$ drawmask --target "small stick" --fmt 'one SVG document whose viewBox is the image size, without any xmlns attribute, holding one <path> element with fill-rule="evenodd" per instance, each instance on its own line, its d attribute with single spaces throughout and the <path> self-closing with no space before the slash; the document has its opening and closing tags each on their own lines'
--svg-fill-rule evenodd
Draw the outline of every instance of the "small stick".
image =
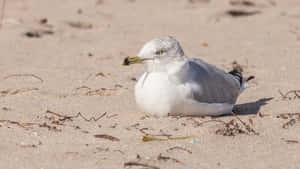
<svg viewBox="0 0 300 169">
<path fill-rule="evenodd" d="M 11 77 L 16 77 L 25 76 L 29 77 L 27 76 L 32 77 L 33 77 L 39 80 L 41 81 L 39 82 L 43 82 L 45 81 L 41 78 L 33 74 L 14 74 L 6 76 L 2 79 L 7 79 Z"/>
<path fill-rule="evenodd" d="M 284 141 L 288 144 L 292 144 L 299 143 L 299 141 L 295 140 L 286 140 Z"/>
<path fill-rule="evenodd" d="M 197 122 L 197 126 L 201 126 L 206 123 L 213 122 L 217 122 L 221 123 L 225 125 L 228 124 L 224 121 L 220 120 L 216 120 L 212 119 L 214 120 L 209 120 L 201 122 L 199 122 L 195 120 L 193 121 L 196 122 Z"/>
<path fill-rule="evenodd" d="M 288 96 L 290 93 L 294 93 L 296 98 L 300 98 L 300 95 L 297 93 L 300 93 L 300 90 L 291 90 L 287 92 L 284 94 L 279 90 L 278 91 L 279 93 L 282 97 L 284 99 L 288 98 Z"/>
<path fill-rule="evenodd" d="M 90 117 L 92 118 L 88 119 L 85 117 L 79 112 L 76 116 L 68 116 L 71 118 L 75 118 L 80 117 L 86 121 L 88 122 L 93 121 L 95 122 L 99 120 L 107 114 L 107 112 L 104 113 L 100 116 L 96 118 L 94 117 Z"/>
<path fill-rule="evenodd" d="M 118 114 L 115 114 L 105 117 L 109 119 L 116 116 L 118 116 Z"/>
<path fill-rule="evenodd" d="M 49 110 L 47 110 L 46 113 L 55 115 L 56 116 L 64 118 L 69 117 L 64 115 L 63 115 L 53 112 Z"/>
<path fill-rule="evenodd" d="M 162 141 L 177 140 L 182 140 L 192 138 L 192 136 L 177 137 L 175 137 L 169 138 L 171 137 L 167 138 L 158 138 L 146 136 L 142 136 L 142 141 L 146 142 L 153 141 Z"/>
<path fill-rule="evenodd" d="M 95 122 L 99 120 L 104 117 L 107 113 L 107 112 L 104 113 L 100 116 L 96 118 L 94 117 L 92 117 L 89 119 L 84 116 L 79 112 L 75 115 L 73 116 L 69 116 L 63 115 L 47 110 L 46 113 L 52 114 L 58 116 L 58 117 L 62 117 L 64 119 L 60 119 L 63 120 L 75 118 L 81 117 L 83 119 L 88 122 L 94 121 Z"/>
<path fill-rule="evenodd" d="M 22 122 L 7 120 L 0 120 L 0 123 L 4 123 L 4 122 L 17 125 L 18 126 L 24 128 L 35 125 L 40 127 L 44 127 L 49 129 L 47 130 L 60 131 L 61 131 L 61 129 L 57 129 L 56 126 L 51 126 L 46 123 L 41 124 L 41 123 L 24 122 L 22 124 Z"/>
<path fill-rule="evenodd" d="M 3 22 L 2 24 L 5 12 L 6 0 L 2 0 L 1 14 L 0 19 L 0 27 L 1 29 Z"/>
<path fill-rule="evenodd" d="M 118 152 L 124 155 L 125 153 L 123 151 L 119 150 L 113 150 L 114 152 Z"/>
<path fill-rule="evenodd" d="M 282 117 L 281 118 L 285 117 L 288 118 L 285 116 L 291 117 L 295 116 L 299 116 L 300 118 L 300 113 L 282 113 L 276 116 L 278 118 Z"/>
<path fill-rule="evenodd" d="M 165 156 L 161 155 L 163 154 L 158 154 L 160 155 L 157 157 L 157 160 L 161 160 L 166 161 L 171 160 L 177 163 L 181 163 L 182 162 L 177 159 L 171 157 Z"/>
<path fill-rule="evenodd" d="M 286 129 L 291 126 L 293 126 L 296 122 L 296 120 L 294 119 L 292 119 L 282 125 L 282 128 Z"/>
<path fill-rule="evenodd" d="M 83 89 L 84 88 L 85 89 L 89 89 L 90 91 L 91 88 L 87 86 L 79 86 L 81 87 L 77 87 L 75 90 Z"/>
<path fill-rule="evenodd" d="M 120 141 L 120 139 L 110 135 L 102 134 L 98 134 L 94 135 L 95 138 L 99 138 L 106 139 L 112 141 Z"/>
<path fill-rule="evenodd" d="M 172 147 L 166 150 L 168 152 L 175 149 L 179 149 L 187 152 L 191 154 L 192 154 L 192 151 L 189 150 L 185 148 L 177 146 L 173 147 Z"/>
<path fill-rule="evenodd" d="M 131 166 L 140 166 L 152 169 L 161 169 L 158 167 L 147 164 L 138 162 L 126 162 L 125 164 L 124 162 L 124 167 Z"/>
</svg>

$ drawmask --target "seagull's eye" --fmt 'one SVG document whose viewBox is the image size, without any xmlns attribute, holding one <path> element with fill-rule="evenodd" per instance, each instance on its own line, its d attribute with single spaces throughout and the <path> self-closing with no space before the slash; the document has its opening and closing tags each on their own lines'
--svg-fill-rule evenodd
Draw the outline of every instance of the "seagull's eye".
<svg viewBox="0 0 300 169">
<path fill-rule="evenodd" d="M 162 50 L 159 50 L 155 52 L 156 55 L 160 55 L 164 53 L 166 51 Z"/>
</svg>

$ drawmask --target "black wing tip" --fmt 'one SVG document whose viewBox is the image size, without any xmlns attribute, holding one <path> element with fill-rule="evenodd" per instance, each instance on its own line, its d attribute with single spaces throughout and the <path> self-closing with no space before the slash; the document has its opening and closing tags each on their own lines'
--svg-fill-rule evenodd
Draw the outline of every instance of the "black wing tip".
<svg viewBox="0 0 300 169">
<path fill-rule="evenodd" d="M 245 81 L 247 82 L 255 78 L 255 76 L 251 75 L 253 76 L 249 76 Z"/>
<path fill-rule="evenodd" d="M 230 74 L 234 76 L 240 83 L 241 86 L 243 82 L 243 77 L 241 71 L 237 69 L 233 69 L 232 71 L 228 72 Z"/>
<path fill-rule="evenodd" d="M 241 71 L 237 69 L 233 69 L 232 71 L 228 72 L 230 74 L 234 76 L 240 83 L 241 86 L 244 80 L 242 74 L 242 72 Z M 252 75 L 245 79 L 245 82 L 247 82 L 253 79 L 255 79 L 255 76 Z"/>
</svg>

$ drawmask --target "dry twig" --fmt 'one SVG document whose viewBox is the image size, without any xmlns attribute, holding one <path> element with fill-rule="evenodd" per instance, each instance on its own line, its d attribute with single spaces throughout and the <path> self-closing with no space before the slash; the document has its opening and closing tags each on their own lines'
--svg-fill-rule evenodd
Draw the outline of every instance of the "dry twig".
<svg viewBox="0 0 300 169">
<path fill-rule="evenodd" d="M 227 11 L 226 10 L 226 14 L 230 16 L 235 18 L 238 17 L 243 17 L 250 16 L 254 15 L 259 14 L 262 12 L 257 10 L 252 11 L 248 11 L 239 9 L 232 9 Z"/>
<path fill-rule="evenodd" d="M 21 76 L 26 77 L 32 77 L 37 79 L 41 82 L 45 81 L 44 80 L 38 76 L 37 76 L 33 74 L 13 74 L 6 76 L 2 79 L 7 79 L 13 77 L 23 77 Z"/>
<path fill-rule="evenodd" d="M 289 119 L 288 121 L 282 124 L 282 128 L 286 129 L 294 125 L 297 121 L 297 120 L 300 121 L 300 113 L 283 113 L 276 116 L 278 118 L 285 119 Z"/>
<path fill-rule="evenodd" d="M 107 113 L 106 112 L 101 115 L 100 116 L 96 118 L 97 117 L 93 117 L 89 118 L 89 119 L 84 116 L 79 112 L 75 115 L 73 116 L 69 116 L 63 115 L 53 112 L 49 110 L 47 110 L 46 113 L 55 115 L 56 116 L 63 118 L 58 120 L 62 121 L 67 120 L 73 120 L 71 119 L 80 117 L 86 121 L 89 122 L 93 121 L 95 122 L 99 120 L 104 117 Z"/>
<path fill-rule="evenodd" d="M 92 96 L 97 96 L 95 95 L 102 96 L 110 96 L 114 95 L 117 90 L 116 88 L 104 88 L 96 89 L 92 89 L 86 86 L 82 86 L 78 87 L 74 90 L 87 89 L 87 91 L 75 93 L 74 95 Z"/>
<path fill-rule="evenodd" d="M 93 28 L 93 25 L 91 23 L 87 23 L 79 21 L 67 21 L 66 23 L 71 27 L 79 29 L 89 29 Z"/>
<path fill-rule="evenodd" d="M 288 144 L 296 144 L 300 142 L 296 140 L 295 140 L 286 140 L 284 141 Z"/>
<path fill-rule="evenodd" d="M 278 115 L 275 117 L 285 119 L 292 118 L 296 117 L 297 119 L 297 116 L 300 121 L 300 113 L 283 113 Z"/>
<path fill-rule="evenodd" d="M 120 141 L 120 139 L 116 138 L 116 137 L 104 134 L 98 134 L 93 136 L 96 138 L 100 138 L 105 139 L 112 141 Z"/>
<path fill-rule="evenodd" d="M 172 150 L 178 149 L 181 150 L 188 152 L 189 154 L 193 154 L 191 153 L 193 152 L 185 148 L 177 146 L 173 147 L 172 147 L 166 150 L 168 152 Z"/>
<path fill-rule="evenodd" d="M 148 168 L 153 169 L 160 169 L 160 168 L 155 166 L 144 163 L 138 162 L 126 162 L 125 164 L 124 162 L 124 167 L 131 166 L 139 166 Z"/>
<path fill-rule="evenodd" d="M 161 160 L 166 161 L 171 160 L 177 163 L 182 163 L 177 159 L 171 157 L 165 156 L 164 156 L 161 154 L 159 154 L 157 158 L 157 160 Z"/>
<path fill-rule="evenodd" d="M 251 1 L 245 0 L 231 0 L 230 3 L 231 5 L 236 6 L 246 6 L 251 7 L 255 6 L 255 3 Z"/>
<path fill-rule="evenodd" d="M 146 142 L 153 141 L 162 141 L 177 140 L 182 140 L 191 138 L 193 136 L 178 137 L 174 137 L 170 138 L 172 137 L 164 138 L 159 138 L 146 136 L 142 136 L 142 141 Z"/>
<path fill-rule="evenodd" d="M 103 117 L 107 114 L 106 112 L 104 113 L 100 116 L 96 118 L 94 117 L 89 118 L 89 119 L 84 116 L 80 113 L 80 112 L 76 114 L 78 115 L 72 116 L 68 116 L 64 115 L 48 110 L 45 113 L 54 115 L 58 117 L 58 119 L 51 117 L 47 119 L 52 120 L 51 123 L 57 125 L 61 125 L 67 120 L 73 120 L 71 119 L 80 117 L 86 121 L 90 122 L 92 121 L 96 122 L 97 121 Z M 59 129 L 55 126 L 50 125 L 45 122 L 43 123 L 23 123 L 15 121 L 7 120 L 0 120 L 0 123 L 4 123 L 4 122 L 12 124 L 16 124 L 17 125 L 24 128 L 27 127 L 35 125 L 40 127 L 44 127 L 49 129 L 47 130 L 57 131 L 61 131 L 61 129 Z M 108 136 L 107 138 L 109 138 Z"/>
<path fill-rule="evenodd" d="M 119 114 L 115 114 L 108 116 L 105 118 L 109 119 L 113 117 L 119 116 L 117 115 Z"/>
<path fill-rule="evenodd" d="M 35 148 L 39 145 L 42 145 L 42 142 L 40 141 L 39 140 L 37 144 L 27 144 L 22 142 L 20 145 L 19 143 L 20 147 L 27 148 Z"/>
<path fill-rule="evenodd" d="M 202 126 L 204 124 L 211 122 L 218 122 L 223 124 L 226 125 L 226 122 L 221 120 L 216 120 L 214 119 L 201 122 L 198 121 L 193 118 L 192 119 L 195 124 L 195 126 Z"/>
<path fill-rule="evenodd" d="M 7 120 L 0 120 L 0 123 L 4 123 L 4 122 L 12 124 L 15 124 L 20 127 L 25 128 L 27 127 L 36 125 L 36 126 L 48 128 L 48 130 L 53 131 L 61 131 L 61 129 L 57 129 L 57 128 L 58 127 L 49 125 L 46 123 L 41 123 L 43 124 L 37 123 L 26 122 L 24 123 L 15 121 Z"/>
<path fill-rule="evenodd" d="M 44 123 L 40 124 L 39 125 L 38 123 L 39 127 L 43 127 L 48 128 L 49 131 L 61 131 L 63 130 L 59 129 L 55 126 L 48 125 L 45 121 Z"/>
<path fill-rule="evenodd" d="M 296 123 L 296 120 L 295 119 L 291 119 L 287 122 L 283 123 L 282 128 L 286 129 L 292 126 Z"/>
<path fill-rule="evenodd" d="M 22 88 L 18 89 L 9 89 L 1 91 L 0 92 L 0 96 L 4 96 L 2 97 L 9 95 L 15 95 L 21 93 L 32 91 L 36 90 L 40 90 L 37 88 Z"/>
<path fill-rule="evenodd" d="M 300 90 L 290 90 L 284 94 L 279 90 L 278 91 L 281 96 L 283 100 L 288 99 L 288 100 L 295 99 L 300 99 Z M 292 94 L 293 94 L 293 96 L 289 96 Z"/>
</svg>

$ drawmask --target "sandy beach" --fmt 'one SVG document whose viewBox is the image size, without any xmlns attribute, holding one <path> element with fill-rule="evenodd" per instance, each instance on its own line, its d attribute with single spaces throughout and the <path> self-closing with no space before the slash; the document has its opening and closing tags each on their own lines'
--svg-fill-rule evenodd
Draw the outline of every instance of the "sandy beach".
<svg viewBox="0 0 300 169">
<path fill-rule="evenodd" d="M 223 0 L 167 0 L 163 1 L 131 0 L 6 0 L 0 32 L 0 169 L 117 169 L 121 168 L 176 169 L 295 169 L 300 168 L 300 10 L 300 0 Z M 245 77 L 256 76 L 249 82 L 251 87 L 244 91 L 239 98 L 235 109 L 236 115 L 217 117 L 156 117 L 140 110 L 136 105 L 134 97 L 134 88 L 137 78 L 144 70 L 143 65 L 121 66 L 122 60 L 129 55 L 136 55 L 144 44 L 151 39 L 170 35 L 179 40 L 186 55 L 192 58 L 199 58 L 227 71 L 237 66 L 242 68 Z"/>
</svg>

